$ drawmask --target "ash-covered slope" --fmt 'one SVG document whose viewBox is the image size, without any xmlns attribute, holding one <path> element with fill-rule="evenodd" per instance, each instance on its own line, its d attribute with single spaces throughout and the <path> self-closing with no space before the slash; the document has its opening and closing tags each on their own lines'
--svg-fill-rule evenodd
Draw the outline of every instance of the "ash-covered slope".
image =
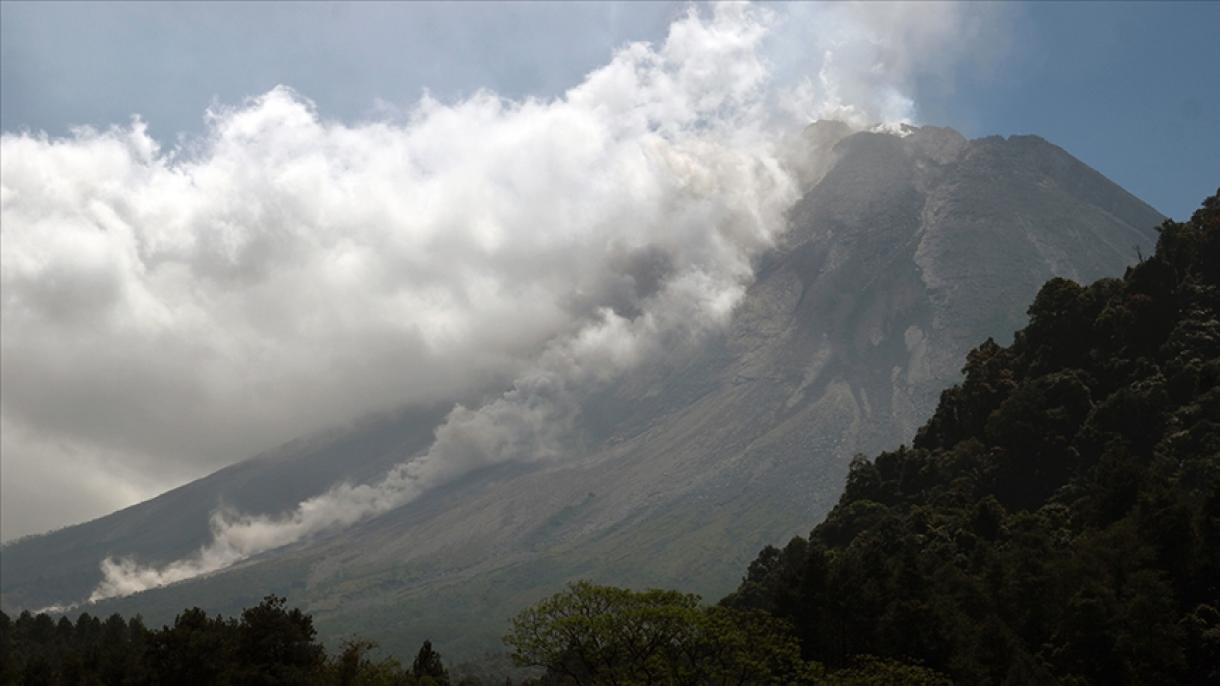
<svg viewBox="0 0 1220 686">
<path fill-rule="evenodd" d="M 586 449 L 560 462 L 503 465 L 470 475 L 386 515 L 334 535 L 277 550 L 222 573 L 103 604 L 92 612 L 139 612 L 158 622 L 190 604 L 230 612 L 273 590 L 310 609 L 331 637 L 355 631 L 402 651 L 427 636 L 456 658 L 495 648 L 509 614 L 575 576 L 628 585 L 671 585 L 715 597 L 729 591 L 759 547 L 809 529 L 837 499 L 851 455 L 876 452 L 907 440 L 931 412 L 941 389 L 958 380 L 960 361 L 976 342 L 1018 329 L 1037 287 L 1054 275 L 1085 281 L 1119 274 L 1153 243 L 1159 214 L 1059 148 L 1031 135 L 968 141 L 949 129 L 921 128 L 900 135 L 849 132 L 839 125 L 814 125 L 807 140 L 830 153 L 832 167 L 809 170 L 811 189 L 793 210 L 786 242 L 759 264 L 758 276 L 728 330 L 682 361 L 635 371 L 582 408 Z M 5 606 L 33 606 L 83 597 L 100 577 L 95 566 L 104 554 L 141 554 L 145 561 L 168 561 L 201 543 L 207 504 L 229 496 L 230 481 L 254 468 L 247 463 L 102 520 L 6 547 L 2 555 Z M 388 458 L 426 443 L 425 417 L 385 420 L 332 437 L 333 450 L 260 462 L 269 485 L 278 478 L 318 493 L 336 479 L 333 459 L 363 472 L 343 475 L 357 480 L 388 465 Z M 255 512 L 287 506 L 256 498 L 238 503 Z M 162 522 L 157 513 L 180 511 L 185 521 Z M 316 465 L 307 479 L 300 465 Z"/>
<path fill-rule="evenodd" d="M 11 542 L 0 548 L 0 586 L 4 610 L 35 608 L 77 601 L 88 596 L 101 578 L 98 561 L 112 554 L 134 555 L 142 559 L 169 560 L 188 555 L 208 540 L 210 514 L 222 506 L 245 512 L 270 513 L 286 510 L 339 480 L 371 481 L 407 454 L 423 449 L 431 442 L 433 428 L 440 422 L 448 408 L 411 409 L 366 419 L 358 424 L 301 438 L 143 502 L 90 522 Z"/>
</svg>

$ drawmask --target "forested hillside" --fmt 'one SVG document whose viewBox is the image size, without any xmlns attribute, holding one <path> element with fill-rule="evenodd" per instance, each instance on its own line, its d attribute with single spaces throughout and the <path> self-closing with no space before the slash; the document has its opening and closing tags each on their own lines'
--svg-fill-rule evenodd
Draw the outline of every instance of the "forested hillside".
<svg viewBox="0 0 1220 686">
<path fill-rule="evenodd" d="M 742 585 L 722 603 L 733 608 L 761 609 L 792 622 L 804 657 L 834 667 L 868 655 L 924 664 L 962 684 L 1130 684 L 1217 683 L 1220 678 L 1220 266 L 1220 195 L 1209 198 L 1187 223 L 1165 222 L 1154 254 L 1117 279 L 1104 279 L 1087 286 L 1055 278 L 1042 287 L 1029 311 L 1030 321 L 1007 348 L 989 340 L 968 355 L 964 382 L 944 392 L 935 413 L 909 447 L 853 462 L 842 500 L 808 538 L 796 538 L 781 550 L 768 546 L 750 566 Z"/>
</svg>

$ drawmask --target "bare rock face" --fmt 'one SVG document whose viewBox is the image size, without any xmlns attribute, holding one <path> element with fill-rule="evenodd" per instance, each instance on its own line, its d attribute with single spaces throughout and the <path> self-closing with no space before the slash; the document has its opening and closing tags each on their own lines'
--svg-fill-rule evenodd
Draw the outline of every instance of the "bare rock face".
<svg viewBox="0 0 1220 686">
<path fill-rule="evenodd" d="M 90 608 L 91 613 L 140 612 L 156 623 L 193 604 L 229 613 L 273 590 L 310 609 L 328 637 L 359 633 L 404 654 L 429 636 L 445 655 L 463 659 L 495 650 L 510 614 L 578 577 L 622 585 L 678 587 L 715 599 L 732 589 L 759 548 L 808 531 L 838 498 L 850 458 L 907 442 L 930 413 L 941 390 L 956 381 L 967 350 L 989 337 L 1005 339 L 1024 322 L 1026 308 L 1041 284 L 1054 275 L 1085 281 L 1120 275 L 1141 249 L 1150 252 L 1161 215 L 1061 149 L 1033 135 L 968 141 L 950 128 L 910 128 L 901 135 L 852 131 L 839 123 L 818 123 L 803 134 L 808 192 L 790 212 L 792 226 L 783 243 L 757 265 L 757 279 L 727 330 L 684 357 L 631 374 L 584 405 L 585 450 L 560 463 L 498 466 L 473 474 L 386 515 L 330 537 L 277 550 L 222 573 Z M 172 559 L 203 543 L 205 512 L 223 498 L 250 511 L 274 512 L 345 477 L 366 479 L 427 439 L 440 416 L 435 410 L 382 417 L 233 467 L 159 498 L 90 523 L 8 546 L 0 557 L 5 608 L 37 606 L 86 595 L 99 578 L 96 565 L 105 552 L 139 552 L 151 561 Z M 275 495 L 260 503 L 259 487 Z"/>
</svg>

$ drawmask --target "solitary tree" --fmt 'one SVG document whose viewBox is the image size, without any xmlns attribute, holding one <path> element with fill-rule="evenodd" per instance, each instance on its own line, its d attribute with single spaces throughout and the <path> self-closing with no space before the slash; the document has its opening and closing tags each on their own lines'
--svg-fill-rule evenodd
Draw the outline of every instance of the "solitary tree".
<svg viewBox="0 0 1220 686">
<path fill-rule="evenodd" d="M 425 640 L 420 649 L 412 665 L 412 674 L 424 684 L 434 684 L 438 686 L 447 686 L 450 682 L 448 673 L 442 662 L 440 654 L 432 648 L 431 640 Z"/>
</svg>

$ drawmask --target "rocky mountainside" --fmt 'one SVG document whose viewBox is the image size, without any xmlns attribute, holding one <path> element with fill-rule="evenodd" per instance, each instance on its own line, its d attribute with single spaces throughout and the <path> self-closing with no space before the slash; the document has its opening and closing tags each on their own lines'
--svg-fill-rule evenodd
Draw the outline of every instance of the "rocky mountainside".
<svg viewBox="0 0 1220 686">
<path fill-rule="evenodd" d="M 1188 222 L 1163 222 L 1156 251 L 1119 278 L 1101 279 L 1086 287 L 1061 278 L 1048 281 L 1029 307 L 1030 322 L 1004 347 L 988 339 L 968 354 L 965 381 L 943 393 L 934 413 L 909 446 L 852 462 L 843 497 L 811 534 L 765 550 L 750 565 L 740 588 L 722 601 L 727 608 L 760 610 L 785 620 L 803 655 L 833 669 L 861 663 L 862 654 L 936 670 L 955 685 L 1132 684 L 1220 684 L 1220 412 L 1220 197 L 1219 193 L 1205 200 Z M 864 679 L 850 683 L 915 683 L 907 680 Z"/>
<path fill-rule="evenodd" d="M 624 585 L 678 587 L 716 598 L 732 589 L 760 547 L 809 530 L 838 499 L 852 454 L 878 452 L 910 440 L 944 388 L 959 380 L 961 360 L 981 339 L 1005 337 L 1024 323 L 1026 307 L 1042 283 L 1056 275 L 1084 282 L 1119 274 L 1154 244 L 1158 213 L 1061 149 L 1033 135 L 967 140 L 952 130 L 927 127 L 891 133 L 851 132 L 841 125 L 817 124 L 805 133 L 820 165 L 808 168 L 808 192 L 793 209 L 786 241 L 759 263 L 755 281 L 728 329 L 682 360 L 635 371 L 582 407 L 584 450 L 559 462 L 503 465 L 476 472 L 378 518 L 332 535 L 272 551 L 220 573 L 101 604 L 89 612 L 140 612 L 155 623 L 190 605 L 229 613 L 274 590 L 312 612 L 325 635 L 336 638 L 354 631 L 404 652 L 429 636 L 446 655 L 461 659 L 496 649 L 508 615 L 578 577 Z M 278 512 L 342 479 L 370 480 L 399 458 L 425 448 L 444 409 L 403 411 L 292 444 L 100 520 L 7 545 L 0 556 L 0 585 L 6 610 L 85 598 L 99 579 L 98 561 L 108 554 L 137 554 L 145 563 L 175 559 L 207 541 L 207 513 L 223 502 L 250 512 Z"/>
</svg>

